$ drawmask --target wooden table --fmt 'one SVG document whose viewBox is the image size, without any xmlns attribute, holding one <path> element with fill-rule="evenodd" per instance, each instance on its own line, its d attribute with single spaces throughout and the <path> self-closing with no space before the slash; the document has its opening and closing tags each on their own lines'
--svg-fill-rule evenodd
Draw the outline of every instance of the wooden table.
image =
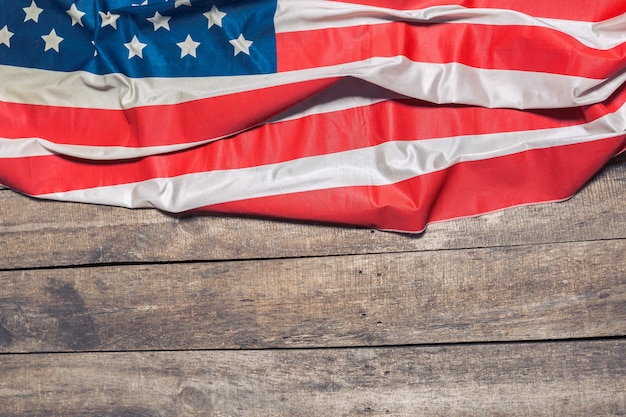
<svg viewBox="0 0 626 417">
<path fill-rule="evenodd" d="M 404 416 L 430 415 L 577 416 L 622 415 L 626 414 L 626 160 L 621 155 L 569 202 L 517 208 L 480 217 L 431 225 L 421 237 L 367 230 L 241 218 L 169 216 L 153 210 L 137 210 L 32 200 L 5 189 L 0 194 L 0 416 Z"/>
</svg>

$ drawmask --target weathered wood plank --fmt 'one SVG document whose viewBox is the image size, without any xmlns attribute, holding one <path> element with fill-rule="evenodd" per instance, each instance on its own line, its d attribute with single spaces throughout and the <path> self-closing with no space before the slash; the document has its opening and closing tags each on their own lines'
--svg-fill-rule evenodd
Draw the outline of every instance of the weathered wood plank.
<svg viewBox="0 0 626 417">
<path fill-rule="evenodd" d="M 318 226 L 259 220 L 222 217 L 172 217 L 153 210 L 130 210 L 119 208 L 32 200 L 5 190 L 0 193 L 0 235 L 2 239 L 0 254 L 0 269 L 4 269 L 128 262 L 137 262 L 273 258 L 465 248 L 617 238 L 626 238 L 626 206 L 622 203 L 626 190 L 626 157 L 619 157 L 581 192 L 568 202 L 519 208 L 480 217 L 431 225 L 426 234 L 418 238 L 399 234 L 374 232 L 370 230 Z"/>
<path fill-rule="evenodd" d="M 401 416 L 418 415 L 441 416 L 616 416 L 626 414 L 626 340 L 605 341 L 479 345 L 366 349 L 130 353 L 19 355 L 0 355 L 0 402 L 3 416 L 112 416 L 125 417 L 218 415 L 239 416 Z"/>
<path fill-rule="evenodd" d="M 98 350 L 136 350 L 369 346 L 484 341 L 533 340 L 626 335 L 626 240 L 616 240 L 482 249 L 255 261 L 241 261 L 167 265 L 121 266 L 0 272 L 0 352 L 36 352 Z"/>
</svg>

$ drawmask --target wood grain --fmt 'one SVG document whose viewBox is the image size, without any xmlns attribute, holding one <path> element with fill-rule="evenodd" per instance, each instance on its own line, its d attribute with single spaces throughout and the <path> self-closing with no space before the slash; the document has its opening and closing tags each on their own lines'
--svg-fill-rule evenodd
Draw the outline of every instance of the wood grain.
<svg viewBox="0 0 626 417">
<path fill-rule="evenodd" d="M 394 345 L 478 341 L 533 340 L 626 335 L 626 239 L 484 249 L 271 260 L 159 265 L 120 266 L 0 272 L 0 350 L 6 352 L 192 349 L 217 349 Z"/>
<path fill-rule="evenodd" d="M 154 210 L 132 210 L 103 206 L 32 200 L 7 190 L 0 191 L 0 269 L 119 263 L 136 263 L 297 257 L 504 246 L 606 239 L 626 238 L 626 206 L 622 203 L 626 190 L 626 155 L 618 158 L 577 195 L 568 202 L 517 208 L 480 217 L 430 225 L 427 232 L 419 237 L 369 230 L 225 217 L 199 217 L 169 216 Z"/>
<path fill-rule="evenodd" d="M 361 349 L 248 351 L 72 354 L 62 355 L 0 355 L 0 401 L 3 417 L 30 416 L 115 416 L 119 417 L 178 416 L 413 416 L 616 416 L 626 414 L 626 341 L 573 342 Z"/>
</svg>

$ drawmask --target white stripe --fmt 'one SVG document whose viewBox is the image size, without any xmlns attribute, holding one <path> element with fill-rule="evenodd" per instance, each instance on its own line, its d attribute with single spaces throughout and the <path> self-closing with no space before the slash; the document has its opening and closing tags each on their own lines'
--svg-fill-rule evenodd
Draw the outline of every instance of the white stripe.
<svg viewBox="0 0 626 417">
<path fill-rule="evenodd" d="M 84 72 L 61 73 L 0 65 L 0 78 L 3 84 L 0 90 L 0 101 L 65 107 L 96 108 L 119 110 L 142 106 L 172 104 L 298 82 L 331 78 L 354 77 L 407 96 L 436 103 L 451 103 L 523 109 L 569 107 L 594 104 L 608 98 L 626 79 L 626 71 L 608 80 L 601 80 L 556 74 L 474 68 L 461 64 L 417 63 L 400 56 L 383 58 L 376 58 L 339 65 L 264 75 L 200 78 L 149 78 L 133 79 L 120 75 L 99 76 Z"/>
<path fill-rule="evenodd" d="M 16 158 L 42 156 L 57 154 L 83 159 L 96 160 L 108 160 L 131 159 L 179 151 L 208 143 L 218 139 L 205 140 L 205 141 L 171 145 L 143 147 L 101 146 L 73 145 L 55 143 L 42 138 L 28 138 L 12 139 L 0 138 L 0 158 Z"/>
<path fill-rule="evenodd" d="M 414 10 L 404 10 L 322 0 L 279 0 L 275 20 L 276 33 L 282 33 L 378 24 L 400 21 L 415 23 L 454 23 L 508 26 L 516 25 L 538 27 L 553 29 L 573 37 L 583 44 L 595 49 L 608 50 L 626 42 L 626 13 L 601 22 L 588 22 L 535 17 L 508 9 L 471 8 L 455 5 L 443 5 Z"/>
<path fill-rule="evenodd" d="M 350 186 L 379 186 L 392 184 L 421 175 L 445 169 L 457 163 L 480 160 L 513 154 L 524 151 L 593 141 L 623 135 L 626 130 L 626 104 L 615 113 L 586 124 L 561 128 L 477 135 L 414 141 L 394 141 L 371 147 L 330 154 L 308 157 L 286 162 L 248 168 L 188 174 L 170 178 L 158 178 L 135 183 L 40 195 L 44 198 L 117 205 L 129 207 L 154 207 L 172 212 L 179 212 L 214 204 L 253 198 Z"/>
</svg>

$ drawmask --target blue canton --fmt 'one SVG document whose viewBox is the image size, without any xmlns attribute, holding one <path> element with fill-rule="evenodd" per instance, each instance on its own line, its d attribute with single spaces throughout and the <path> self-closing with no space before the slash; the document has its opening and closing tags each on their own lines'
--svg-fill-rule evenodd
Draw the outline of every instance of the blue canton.
<svg viewBox="0 0 626 417">
<path fill-rule="evenodd" d="M 131 77 L 190 77 L 259 74 L 276 72 L 276 45 L 273 19 L 276 9 L 276 0 L 75 0 L 0 0 L 0 64 L 60 71 L 86 71 L 97 74 L 121 73 Z"/>
</svg>

